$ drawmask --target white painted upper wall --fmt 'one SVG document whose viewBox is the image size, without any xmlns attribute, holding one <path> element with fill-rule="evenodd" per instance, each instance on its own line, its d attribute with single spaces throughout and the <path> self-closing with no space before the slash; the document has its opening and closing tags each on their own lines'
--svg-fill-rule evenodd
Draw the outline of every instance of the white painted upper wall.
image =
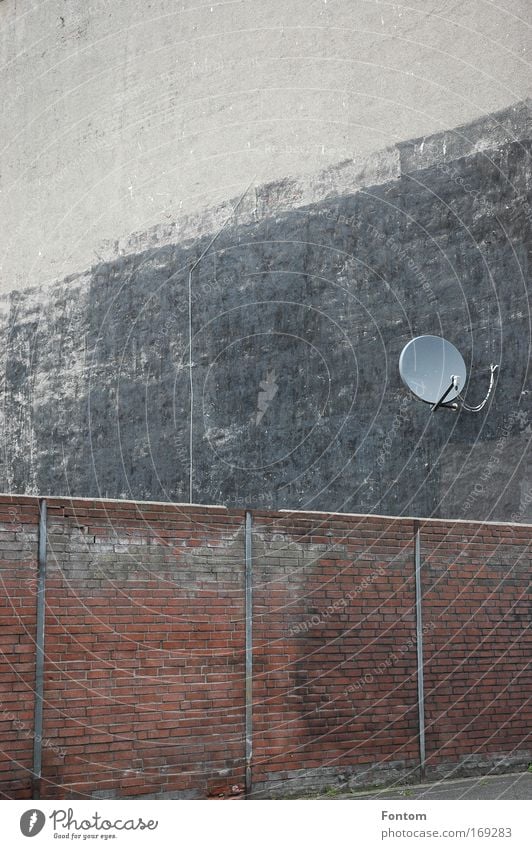
<svg viewBox="0 0 532 849">
<path fill-rule="evenodd" d="M 451 128 L 530 96 L 531 4 L 529 0 L 413 0 L 403 4 L 376 0 L 231 0 L 204 4 L 195 0 L 0 0 L 1 115 L 0 120 L 0 292 L 54 280 L 113 256 L 114 242 L 237 196 L 251 183 L 259 184 L 290 175 L 305 175 L 346 159 L 358 159 L 399 141 Z"/>
</svg>

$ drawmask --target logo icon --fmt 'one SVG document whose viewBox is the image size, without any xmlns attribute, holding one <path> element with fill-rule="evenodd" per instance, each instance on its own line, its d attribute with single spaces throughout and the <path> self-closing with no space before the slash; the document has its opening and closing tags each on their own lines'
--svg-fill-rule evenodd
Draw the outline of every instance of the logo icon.
<svg viewBox="0 0 532 849">
<path fill-rule="evenodd" d="M 255 424 L 258 425 L 261 421 L 271 402 L 274 398 L 279 388 L 276 382 L 276 375 L 275 370 L 267 370 L 266 379 L 260 382 L 260 386 L 261 390 L 258 395 L 258 400 Z"/>
<path fill-rule="evenodd" d="M 45 824 L 46 818 L 43 812 L 37 809 L 31 809 L 22 814 L 20 821 L 20 828 L 23 835 L 27 837 L 32 837 L 37 835 L 41 831 Z"/>
</svg>

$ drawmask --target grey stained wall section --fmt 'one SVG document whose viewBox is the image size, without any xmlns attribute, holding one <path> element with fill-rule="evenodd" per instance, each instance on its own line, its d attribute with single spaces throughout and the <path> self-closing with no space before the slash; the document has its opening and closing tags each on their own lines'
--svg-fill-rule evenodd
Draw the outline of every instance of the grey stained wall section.
<svg viewBox="0 0 532 849">
<path fill-rule="evenodd" d="M 185 238 L 186 229 L 153 229 L 148 250 L 127 253 L 56 284 L 11 293 L 0 300 L 0 365 L 2 372 L 0 491 L 188 501 L 191 474 L 193 502 L 522 521 L 532 519 L 530 376 L 531 319 L 528 289 L 530 246 L 530 106 L 525 102 L 456 130 L 402 144 L 374 157 L 369 173 L 385 175 L 370 184 L 343 162 L 303 185 L 292 179 L 269 184 L 243 197 L 237 210 L 199 239 Z M 480 414 L 437 412 L 411 398 L 400 383 L 397 366 L 400 350 L 413 334 L 441 334 L 460 347 L 471 373 L 466 399 L 476 404 L 487 391 L 490 361 L 501 363 L 495 396 Z"/>
</svg>

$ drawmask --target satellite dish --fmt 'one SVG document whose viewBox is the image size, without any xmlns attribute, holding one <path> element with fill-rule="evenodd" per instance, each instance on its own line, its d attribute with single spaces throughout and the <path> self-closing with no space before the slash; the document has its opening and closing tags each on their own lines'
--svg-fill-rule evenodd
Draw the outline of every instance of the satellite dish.
<svg viewBox="0 0 532 849">
<path fill-rule="evenodd" d="M 467 372 L 463 357 L 454 345 L 439 336 L 425 335 L 414 338 L 406 344 L 401 353 L 399 363 L 399 369 L 401 377 L 406 386 L 421 400 L 432 405 L 433 411 L 442 406 L 457 410 L 459 404 L 451 403 L 457 398 L 461 398 L 460 394 L 466 384 Z M 477 413 L 485 404 L 492 390 L 496 366 L 492 365 L 490 387 L 487 395 L 482 404 L 475 407 L 469 407 L 464 403 L 464 408 Z"/>
<path fill-rule="evenodd" d="M 449 402 L 456 398 L 466 382 L 466 367 L 460 352 L 450 343 L 441 337 L 426 335 L 412 339 L 404 348 L 399 359 L 399 367 L 401 378 L 406 385 L 419 399 L 432 405 L 440 403 L 445 393 L 445 399 Z"/>
</svg>

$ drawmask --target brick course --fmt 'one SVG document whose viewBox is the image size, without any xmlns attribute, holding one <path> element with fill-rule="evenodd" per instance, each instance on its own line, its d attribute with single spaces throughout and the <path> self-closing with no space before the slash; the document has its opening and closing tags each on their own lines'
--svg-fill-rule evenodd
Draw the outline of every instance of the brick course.
<svg viewBox="0 0 532 849">
<path fill-rule="evenodd" d="M 46 591 L 46 651 L 42 797 L 50 798 L 134 796 L 239 797 L 244 789 L 245 764 L 244 705 L 245 678 L 244 512 L 221 508 L 53 498 L 48 501 L 48 557 Z M 254 511 L 253 522 L 253 688 L 253 775 L 256 791 L 274 794 L 341 783 L 353 786 L 388 777 L 414 777 L 419 766 L 415 623 L 414 520 L 368 516 Z M 422 547 L 425 683 L 428 768 L 438 774 L 505 759 L 514 763 L 526 760 L 530 715 L 527 711 L 527 593 L 530 570 L 530 527 L 419 520 Z M 6 799 L 31 796 L 34 701 L 38 499 L 2 496 L 0 500 L 0 647 L 3 653 L 0 674 L 0 791 Z"/>
</svg>

